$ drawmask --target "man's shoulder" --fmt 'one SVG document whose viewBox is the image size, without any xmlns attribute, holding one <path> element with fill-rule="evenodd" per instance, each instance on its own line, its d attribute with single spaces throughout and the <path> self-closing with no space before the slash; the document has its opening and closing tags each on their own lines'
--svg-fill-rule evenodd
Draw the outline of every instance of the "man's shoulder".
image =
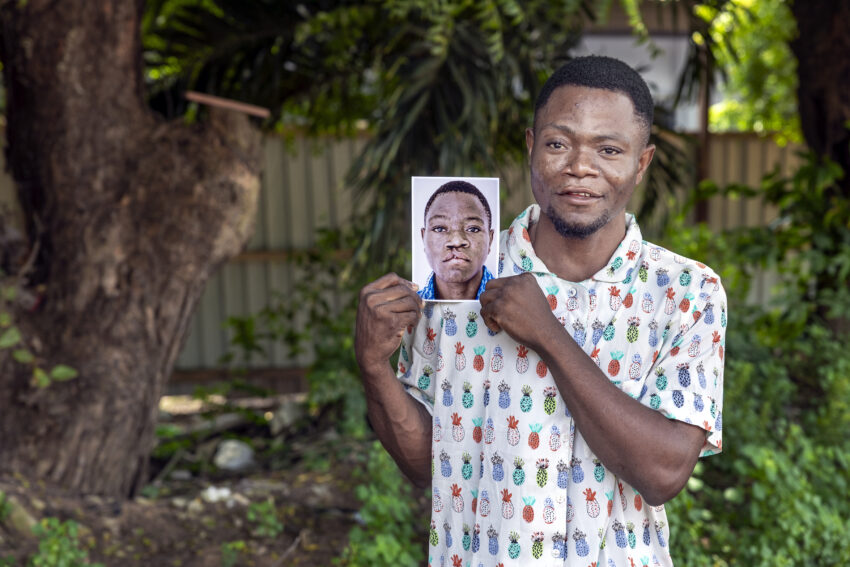
<svg viewBox="0 0 850 567">
<path fill-rule="evenodd" d="M 675 282 L 684 287 L 688 287 L 692 284 L 704 289 L 709 283 L 712 288 L 720 289 L 722 285 L 718 273 L 712 268 L 701 261 L 690 258 L 648 241 L 643 241 L 643 248 L 639 267 L 645 269 L 659 281 L 666 281 Z"/>
</svg>

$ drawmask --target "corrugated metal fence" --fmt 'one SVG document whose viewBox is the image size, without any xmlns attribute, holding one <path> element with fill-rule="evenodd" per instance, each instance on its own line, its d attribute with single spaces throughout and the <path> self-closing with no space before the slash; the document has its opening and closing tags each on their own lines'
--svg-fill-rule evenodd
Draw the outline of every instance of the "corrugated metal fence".
<svg viewBox="0 0 850 567">
<path fill-rule="evenodd" d="M 779 147 L 769 139 L 762 138 L 749 134 L 724 134 L 712 136 L 710 142 L 710 178 L 722 185 L 734 183 L 741 183 L 757 188 L 762 177 L 778 166 L 781 174 L 788 175 L 798 166 L 800 159 L 795 152 L 800 148 L 792 146 Z M 711 228 L 718 230 L 728 229 L 738 226 L 755 226 L 768 222 L 776 217 L 776 211 L 757 199 L 724 199 L 719 197 L 710 200 L 708 210 L 708 223 Z"/>
<path fill-rule="evenodd" d="M 349 166 L 362 147 L 364 140 L 310 140 L 301 138 L 289 143 L 280 137 L 269 136 L 265 144 L 265 169 L 254 236 L 243 254 L 233 260 L 209 281 L 190 327 L 190 332 L 177 364 L 178 369 L 217 367 L 217 361 L 227 349 L 229 337 L 222 323 L 229 317 L 255 313 L 270 303 L 273 293 L 288 294 L 296 281 L 290 262 L 293 253 L 315 245 L 316 231 L 321 228 L 344 226 L 354 207 L 351 192 L 344 187 L 344 176 Z M 293 359 L 288 357 L 284 346 L 279 344 L 271 348 L 269 360 L 255 362 L 259 366 L 304 366 L 309 358 L 306 354 Z"/>
<path fill-rule="evenodd" d="M 292 284 L 292 271 L 287 264 L 287 251 L 313 245 L 314 230 L 321 226 L 341 226 L 351 205 L 351 194 L 341 185 L 344 174 L 363 141 L 323 141 L 317 150 L 306 140 L 299 140 L 289 149 L 278 138 L 268 138 L 266 150 L 267 162 L 257 232 L 246 254 L 227 265 L 209 284 L 191 327 L 191 334 L 177 365 L 181 368 L 208 368 L 214 366 L 227 344 L 227 336 L 220 323 L 228 316 L 253 313 L 266 305 L 273 290 L 286 295 Z M 763 174 L 779 165 L 784 173 L 790 172 L 798 161 L 793 148 L 776 146 L 770 139 L 744 134 L 712 135 L 710 149 L 711 178 L 723 185 L 737 181 L 757 187 Z M 711 199 L 708 206 L 709 226 L 718 230 L 743 225 L 755 225 L 771 220 L 776 213 L 756 200 L 718 199 Z M 517 212 L 533 200 L 526 167 L 508 173 L 502 181 L 504 224 L 510 221 L 509 213 Z M 308 362 L 308 355 L 295 360 L 288 360 L 282 347 L 275 347 L 267 366 L 300 366 Z M 752 300 L 761 302 L 769 291 L 771 277 L 763 275 L 754 286 Z"/>
<path fill-rule="evenodd" d="M 777 146 L 772 140 L 751 134 L 724 134 L 712 136 L 710 142 L 710 178 L 722 186 L 734 183 L 740 183 L 757 188 L 763 176 L 777 169 L 782 176 L 790 175 L 799 165 L 801 160 L 797 153 L 801 148 L 797 146 Z M 775 219 L 778 214 L 776 208 L 760 199 L 742 199 L 715 197 L 708 202 L 708 216 L 707 223 L 715 232 L 742 226 L 761 226 Z M 770 297 L 771 289 L 779 280 L 774 272 L 760 272 L 751 283 L 748 301 L 754 304 L 765 304 Z"/>
</svg>

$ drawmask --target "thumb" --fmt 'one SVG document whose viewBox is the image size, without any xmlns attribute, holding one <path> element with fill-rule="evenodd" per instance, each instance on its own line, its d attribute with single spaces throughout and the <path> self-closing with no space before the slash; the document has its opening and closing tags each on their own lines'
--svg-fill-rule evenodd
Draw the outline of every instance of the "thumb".
<svg viewBox="0 0 850 567">
<path fill-rule="evenodd" d="M 491 313 L 491 310 L 484 308 L 482 308 L 480 312 L 484 323 L 492 332 L 497 333 L 503 330 Z"/>
</svg>

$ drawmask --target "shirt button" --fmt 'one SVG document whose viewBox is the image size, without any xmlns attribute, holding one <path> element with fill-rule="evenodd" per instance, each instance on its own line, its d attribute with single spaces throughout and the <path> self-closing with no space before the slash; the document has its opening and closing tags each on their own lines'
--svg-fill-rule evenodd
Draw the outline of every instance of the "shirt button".
<svg viewBox="0 0 850 567">
<path fill-rule="evenodd" d="M 557 549 L 553 549 L 551 553 L 552 553 L 552 557 L 557 558 L 561 557 L 560 556 L 560 551 Z"/>
<path fill-rule="evenodd" d="M 563 493 L 562 493 L 558 495 L 557 500 L 558 504 L 563 504 L 565 500 Z"/>
<path fill-rule="evenodd" d="M 571 297 L 575 297 L 577 294 L 577 292 L 575 288 L 569 288 L 567 294 Z"/>
</svg>

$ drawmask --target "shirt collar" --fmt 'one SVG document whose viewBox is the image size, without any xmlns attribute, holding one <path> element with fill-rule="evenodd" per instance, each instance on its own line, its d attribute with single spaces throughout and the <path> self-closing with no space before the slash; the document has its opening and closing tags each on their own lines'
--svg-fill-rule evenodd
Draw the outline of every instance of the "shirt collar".
<svg viewBox="0 0 850 567">
<path fill-rule="evenodd" d="M 435 275 L 433 271 L 430 275 L 424 288 L 418 292 L 419 296 L 423 299 L 428 300 L 439 300 L 436 296 Z M 487 282 L 494 278 L 494 277 L 484 264 L 483 269 L 482 279 L 476 294 L 475 300 L 479 300 L 480 296 L 485 290 Z"/>
<path fill-rule="evenodd" d="M 604 267 L 592 276 L 592 280 L 610 283 L 620 283 L 627 279 L 636 269 L 642 255 L 643 240 L 641 232 L 633 214 L 626 213 L 626 234 Z M 507 247 L 506 254 L 513 263 L 524 271 L 529 271 L 534 273 L 555 275 L 550 272 L 543 262 L 536 254 L 531 244 L 528 228 L 539 219 L 540 211 L 539 205 L 532 204 L 515 218 L 508 230 Z"/>
</svg>

